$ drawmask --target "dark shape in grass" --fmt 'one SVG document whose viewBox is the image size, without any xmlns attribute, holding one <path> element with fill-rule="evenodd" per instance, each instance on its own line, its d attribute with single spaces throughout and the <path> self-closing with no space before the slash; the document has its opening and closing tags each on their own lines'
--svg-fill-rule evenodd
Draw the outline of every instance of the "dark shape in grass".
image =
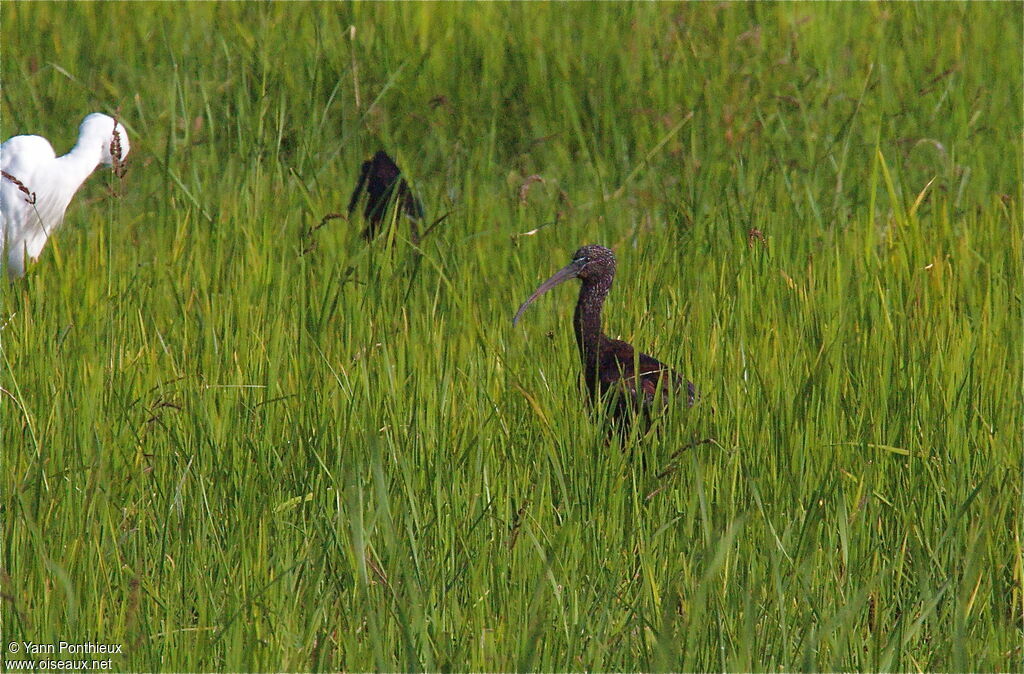
<svg viewBox="0 0 1024 674">
<path fill-rule="evenodd" d="M 688 406 L 693 406 L 696 396 L 696 387 L 666 365 L 646 354 L 639 353 L 627 342 L 608 338 L 601 330 L 601 310 L 612 285 L 616 267 L 615 255 L 608 248 L 590 244 L 577 250 L 571 263 L 543 282 L 519 308 L 513 320 L 513 326 L 529 305 L 542 294 L 569 279 L 578 278 L 582 283 L 574 315 L 574 330 L 581 357 L 585 382 L 592 402 L 604 401 L 608 406 L 609 416 L 621 430 L 627 429 L 632 419 L 639 415 L 649 424 L 653 408 L 663 409 L 675 393 L 685 390 Z"/>
<path fill-rule="evenodd" d="M 369 240 L 375 236 L 393 198 L 397 199 L 399 206 L 410 219 L 413 243 L 418 243 L 419 238 L 418 223 L 424 216 L 424 211 L 421 203 L 413 194 L 406 181 L 402 178 L 400 169 L 386 152 L 379 150 L 371 160 L 363 162 L 357 184 L 352 194 L 348 207 L 348 213 L 350 217 L 357 205 L 364 188 L 367 196 L 364 214 L 367 224 L 362 233 L 363 237 Z"/>
</svg>

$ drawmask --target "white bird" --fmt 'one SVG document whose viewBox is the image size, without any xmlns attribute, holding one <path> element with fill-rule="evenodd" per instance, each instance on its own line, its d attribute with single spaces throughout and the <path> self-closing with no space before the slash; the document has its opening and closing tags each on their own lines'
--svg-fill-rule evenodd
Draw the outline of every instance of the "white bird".
<svg viewBox="0 0 1024 674">
<path fill-rule="evenodd" d="M 75 193 L 99 164 L 118 167 L 130 151 L 126 130 L 110 116 L 100 113 L 93 113 L 86 116 L 80 126 L 77 144 L 67 154 L 57 157 L 50 143 L 43 137 L 32 135 L 13 136 L 0 146 L 0 216 L 0 253 L 5 253 L 9 278 L 14 279 L 24 275 L 26 255 L 34 261 L 38 258 L 48 238 L 63 222 L 65 212 Z"/>
</svg>

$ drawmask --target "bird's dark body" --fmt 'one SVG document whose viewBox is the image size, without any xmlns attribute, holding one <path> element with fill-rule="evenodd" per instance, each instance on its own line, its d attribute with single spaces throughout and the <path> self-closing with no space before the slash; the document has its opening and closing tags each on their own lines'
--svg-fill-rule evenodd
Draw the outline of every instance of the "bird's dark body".
<svg viewBox="0 0 1024 674">
<path fill-rule="evenodd" d="M 604 401 L 608 406 L 608 413 L 616 422 L 628 421 L 639 413 L 648 418 L 653 409 L 667 405 L 671 398 L 685 389 L 688 404 L 693 405 L 696 394 L 695 387 L 668 366 L 647 354 L 637 352 L 628 342 L 607 337 L 601 330 L 601 311 L 612 284 L 616 265 L 614 255 L 609 249 L 599 246 L 585 246 L 576 252 L 572 263 L 544 282 L 520 308 L 514 320 L 518 319 L 528 305 L 541 294 L 570 278 L 581 279 L 581 289 L 574 315 L 574 331 L 583 367 L 584 380 L 592 402 Z"/>
<path fill-rule="evenodd" d="M 362 234 L 364 238 L 371 239 L 375 236 L 393 197 L 410 219 L 413 242 L 418 242 L 418 233 L 417 221 L 423 218 L 423 207 L 412 192 L 405 179 L 401 177 L 400 169 L 386 152 L 380 150 L 369 160 L 362 163 L 359 179 L 350 199 L 347 212 L 351 216 L 364 189 L 367 195 L 364 215 L 367 225 Z"/>
<path fill-rule="evenodd" d="M 591 398 L 606 397 L 610 394 L 616 399 L 611 401 L 619 414 L 626 411 L 620 407 L 627 404 L 648 409 L 659 401 L 664 405 L 675 392 L 687 388 L 688 404 L 693 405 L 695 391 L 692 383 L 686 381 L 668 366 L 647 354 L 639 353 L 627 342 L 610 339 L 602 334 L 603 342 L 596 366 L 590 366 L 584 359 L 584 375 Z"/>
</svg>

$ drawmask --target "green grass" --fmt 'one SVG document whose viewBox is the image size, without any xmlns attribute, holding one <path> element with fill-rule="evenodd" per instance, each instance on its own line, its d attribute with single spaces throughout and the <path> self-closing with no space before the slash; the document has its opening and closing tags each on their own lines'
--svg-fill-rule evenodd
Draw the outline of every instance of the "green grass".
<svg viewBox="0 0 1024 674">
<path fill-rule="evenodd" d="M 122 643 L 115 670 L 1021 670 L 1024 560 L 1021 551 L 1022 6 L 1018 4 L 309 4 L 2 4 L 0 136 L 39 132 L 65 152 L 86 112 L 118 110 L 133 143 L 124 185 L 103 170 L 89 180 L 27 280 L 2 287 L 0 327 L 0 641 Z M 616 449 L 584 411 L 570 322 L 575 289 L 561 288 L 540 300 L 513 330 L 513 309 L 582 243 L 614 245 L 620 266 L 605 327 L 679 369 L 702 389 L 699 406 L 673 408 L 660 434 Z M 336 220 L 309 234 L 326 213 L 343 211 L 361 161 L 380 146 L 394 152 L 434 219 L 451 212 L 414 251 L 400 223 L 393 248 L 360 239 L 361 224 Z M 534 173 L 543 177 L 521 202 L 519 188 Z"/>
</svg>

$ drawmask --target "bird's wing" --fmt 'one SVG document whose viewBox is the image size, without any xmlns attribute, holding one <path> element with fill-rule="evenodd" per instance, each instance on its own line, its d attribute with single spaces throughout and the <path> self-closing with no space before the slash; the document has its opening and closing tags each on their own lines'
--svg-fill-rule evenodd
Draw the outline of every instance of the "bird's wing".
<svg viewBox="0 0 1024 674">
<path fill-rule="evenodd" d="M 44 137 L 33 135 L 21 135 L 12 137 L 0 145 L 0 169 L 10 173 L 16 170 L 32 172 L 40 164 L 57 158 L 50 143 Z"/>
<path fill-rule="evenodd" d="M 347 210 L 348 214 L 350 217 L 359 199 L 360 194 L 364 187 L 370 170 L 371 162 L 367 161 L 364 161 L 361 166 L 360 173 L 356 186 L 350 198 Z"/>
<path fill-rule="evenodd" d="M 424 208 L 421 201 L 414 194 L 406 181 L 403 178 L 400 182 L 399 192 L 402 196 L 403 207 L 407 215 L 414 220 L 422 220 L 425 216 Z"/>
<path fill-rule="evenodd" d="M 12 137 L 0 146 L 0 169 L 5 174 L 0 180 L 0 206 L 5 222 L 12 218 L 17 222 L 22 222 L 30 210 L 31 195 L 43 189 L 45 185 L 39 184 L 46 167 L 51 166 L 56 157 L 53 148 L 45 138 L 30 135 Z"/>
<path fill-rule="evenodd" d="M 387 154 L 379 151 L 374 157 L 369 168 L 366 186 L 366 191 L 368 196 L 363 216 L 372 223 L 378 223 L 382 220 L 391 200 L 392 194 L 399 184 L 400 170 Z"/>
<path fill-rule="evenodd" d="M 687 388 L 689 403 L 692 404 L 692 385 L 667 365 L 644 353 L 638 353 L 628 343 L 617 340 L 609 340 L 608 345 L 612 347 L 604 350 L 606 355 L 600 365 L 600 379 L 604 384 L 605 390 L 614 388 L 630 398 L 646 404 L 652 404 L 658 397 L 665 403 L 673 393 Z"/>
<path fill-rule="evenodd" d="M 373 158 L 371 167 L 372 173 L 370 179 L 371 185 L 375 185 L 382 192 L 389 190 L 398 179 L 401 172 L 397 165 L 386 153 L 380 152 Z"/>
<path fill-rule="evenodd" d="M 48 207 L 51 184 L 47 177 L 47 168 L 52 167 L 56 156 L 51 144 L 41 136 L 23 135 L 10 138 L 0 146 L 0 168 L 4 175 L 0 177 L 0 214 L 2 218 L 2 231 L 0 235 L 0 249 L 7 248 L 9 276 L 20 276 L 24 269 L 24 255 L 27 249 L 35 250 L 35 241 L 44 229 L 40 224 L 53 215 Z"/>
</svg>

